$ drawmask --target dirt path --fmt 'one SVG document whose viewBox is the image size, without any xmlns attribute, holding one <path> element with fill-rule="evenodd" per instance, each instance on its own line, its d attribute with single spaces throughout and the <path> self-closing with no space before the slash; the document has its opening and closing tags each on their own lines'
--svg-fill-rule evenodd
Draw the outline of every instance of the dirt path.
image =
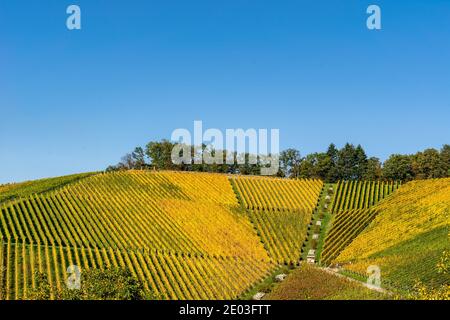
<svg viewBox="0 0 450 320">
<path fill-rule="evenodd" d="M 385 289 L 357 280 L 339 273 L 338 272 L 339 270 L 337 269 L 325 267 L 321 267 L 319 268 L 328 273 L 333 274 L 336 276 L 348 279 L 348 280 L 359 284 L 371 290 L 390 295 L 394 294 L 393 293 Z"/>
</svg>

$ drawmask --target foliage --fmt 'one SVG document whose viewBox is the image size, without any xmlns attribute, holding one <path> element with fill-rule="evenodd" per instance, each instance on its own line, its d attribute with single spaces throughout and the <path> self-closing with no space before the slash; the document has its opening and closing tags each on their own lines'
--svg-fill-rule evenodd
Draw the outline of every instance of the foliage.
<svg viewBox="0 0 450 320">
<path fill-rule="evenodd" d="M 309 179 L 296 179 L 292 180 L 271 178 L 247 177 L 242 177 L 238 178 L 233 178 L 232 181 L 235 185 L 241 200 L 245 208 L 255 210 L 301 210 L 312 211 L 315 207 L 321 190 L 323 185 L 322 181 Z"/>
<path fill-rule="evenodd" d="M 280 152 L 278 176 L 293 178 L 305 178 L 320 179 L 326 182 L 334 183 L 340 180 L 391 180 L 408 181 L 414 179 L 442 178 L 450 176 L 450 145 L 444 145 L 440 151 L 433 149 L 427 149 L 414 155 L 407 155 L 393 154 L 382 164 L 377 157 L 368 157 L 362 145 L 355 146 L 347 142 L 340 150 L 332 142 L 326 152 L 317 152 L 309 154 L 302 158 L 298 150 L 291 148 Z M 250 153 L 239 154 L 232 152 L 233 159 L 245 159 L 245 164 L 227 164 L 226 157 L 228 150 L 211 150 L 208 145 L 186 147 L 191 150 L 191 154 L 195 154 L 199 151 L 213 155 L 217 153 L 222 153 L 222 163 L 206 164 L 207 163 L 195 164 L 193 158 L 190 163 L 174 164 L 171 158 L 172 150 L 177 144 L 167 140 L 149 142 L 144 150 L 138 146 L 132 153 L 126 154 L 118 165 L 108 167 L 107 171 L 139 169 L 175 170 L 184 171 L 209 172 L 250 175 L 260 175 L 260 170 L 264 165 L 263 159 L 255 154 L 258 163 L 250 164 Z"/>
<path fill-rule="evenodd" d="M 47 274 L 35 270 L 34 281 L 35 281 L 34 288 L 31 289 L 28 298 L 32 300 L 49 300 L 53 291 L 56 295 L 56 299 L 67 300 L 148 300 L 156 298 L 151 292 L 146 291 L 142 282 L 133 276 L 129 270 L 118 268 L 111 268 L 107 269 L 94 269 L 86 270 L 81 274 L 80 285 L 80 289 L 70 289 L 62 285 L 62 289 L 52 288 L 49 281 Z"/>
<path fill-rule="evenodd" d="M 229 299 L 238 296 L 253 283 L 259 281 L 273 266 L 247 215 L 241 210 L 227 176 L 214 174 L 167 172 L 129 171 L 95 175 L 53 191 L 6 203 L 0 209 L 0 237 L 4 244 L 0 246 L 0 264 L 6 271 L 0 274 L 0 283 L 7 287 L 5 299 L 26 299 L 30 297 L 30 289 L 39 278 L 34 277 L 36 269 L 47 275 L 50 286 L 50 298 L 57 299 L 67 277 L 66 268 L 71 265 L 77 265 L 85 269 L 124 268 L 130 271 L 135 279 L 140 280 L 146 289 L 157 296 L 172 299 Z"/>
<path fill-rule="evenodd" d="M 285 150 L 280 153 L 280 169 L 282 172 L 282 176 L 287 177 L 298 177 L 298 170 L 297 172 L 295 168 L 297 168 L 301 161 L 301 159 L 300 152 L 295 149 L 291 148 L 286 150 Z"/>
<path fill-rule="evenodd" d="M 433 288 L 431 288 L 422 282 L 421 281 L 417 281 L 414 286 L 412 293 L 408 294 L 408 298 L 416 300 L 450 300 L 450 283 L 444 283 L 443 285 Z M 450 254 L 448 250 L 445 250 L 442 255 L 440 260 L 437 266 L 438 273 L 446 275 L 450 274 L 450 258 L 449 256 Z"/>
<path fill-rule="evenodd" d="M 371 207 L 392 193 L 400 187 L 402 183 L 395 181 L 339 181 L 336 188 L 336 194 L 333 200 L 331 211 L 334 213 L 341 211 L 346 211 L 356 209 L 366 209 Z"/>
<path fill-rule="evenodd" d="M 63 186 L 77 181 L 92 175 L 95 173 L 84 173 L 82 174 L 77 174 L 53 178 L 49 178 L 38 180 L 24 182 L 20 183 L 0 185 L 0 204 L 4 202 L 18 198 L 22 198 L 27 197 L 33 194 L 37 194 L 50 191 Z"/>
<path fill-rule="evenodd" d="M 376 211 L 369 209 L 356 209 L 358 210 L 343 211 L 336 213 L 333 219 L 332 227 L 325 240 L 325 244 L 321 259 L 324 264 L 329 264 L 333 259 L 337 257 L 342 250 L 348 245 L 372 222 L 376 215 Z"/>
<path fill-rule="evenodd" d="M 354 300 L 375 299 L 384 299 L 387 297 L 382 294 L 368 289 L 359 284 L 326 272 L 318 268 L 307 265 L 303 265 L 295 270 L 288 276 L 286 280 L 274 288 L 266 297 L 269 300 L 313 300 L 326 299 L 335 300 L 350 299 Z"/>
<path fill-rule="evenodd" d="M 292 264 L 296 264 L 299 262 L 302 245 L 306 237 L 308 223 L 311 221 L 311 211 L 289 211 L 285 210 L 277 211 L 253 210 L 249 210 L 249 215 L 264 245 L 268 251 L 271 258 L 277 263 Z"/>
<path fill-rule="evenodd" d="M 436 269 L 441 253 L 448 248 L 448 221 L 450 198 L 450 178 L 441 179 L 414 181 L 405 184 L 390 197 L 372 208 L 379 212 L 371 224 L 347 247 L 340 254 L 334 261 L 351 270 L 364 272 L 369 265 L 378 265 L 382 271 L 383 278 L 391 285 L 402 290 L 408 290 L 412 289 L 414 278 L 423 281 L 434 288 L 449 281 L 448 276 L 438 273 Z"/>
</svg>

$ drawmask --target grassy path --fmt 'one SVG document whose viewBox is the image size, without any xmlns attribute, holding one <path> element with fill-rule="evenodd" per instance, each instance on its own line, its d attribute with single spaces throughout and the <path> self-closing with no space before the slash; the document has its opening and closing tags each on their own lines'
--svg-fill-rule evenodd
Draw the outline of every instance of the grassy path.
<svg viewBox="0 0 450 320">
<path fill-rule="evenodd" d="M 306 261 L 308 253 L 311 249 L 315 250 L 315 263 L 320 265 L 320 258 L 327 232 L 330 230 L 332 222 L 331 205 L 337 184 L 329 183 L 325 183 L 322 190 L 308 230 L 308 238 L 303 248 L 302 255 L 302 260 Z M 318 223 L 320 220 L 320 226 Z"/>
</svg>

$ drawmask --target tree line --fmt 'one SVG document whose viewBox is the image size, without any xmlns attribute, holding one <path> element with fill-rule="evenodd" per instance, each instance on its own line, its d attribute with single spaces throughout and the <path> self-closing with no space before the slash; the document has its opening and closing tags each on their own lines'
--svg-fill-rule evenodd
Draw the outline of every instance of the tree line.
<svg viewBox="0 0 450 320">
<path fill-rule="evenodd" d="M 313 153 L 301 156 L 300 151 L 292 148 L 282 151 L 279 156 L 280 167 L 277 175 L 281 177 L 294 178 L 312 178 L 321 179 L 327 182 L 335 182 L 339 180 L 398 180 L 407 181 L 417 179 L 424 179 L 450 177 L 450 145 L 446 144 L 439 150 L 431 148 L 412 154 L 392 154 L 386 161 L 382 162 L 376 157 L 368 157 L 362 146 L 347 143 L 339 150 L 334 144 L 330 144 L 326 151 Z M 109 166 L 105 171 L 128 170 L 132 169 L 145 170 L 170 170 L 185 171 L 208 172 L 249 175 L 260 175 L 260 168 L 264 165 L 260 160 L 255 164 L 250 164 L 248 160 L 251 155 L 247 153 L 240 155 L 234 153 L 234 158 L 243 157 L 247 160 L 242 164 L 227 164 L 225 160 L 225 152 L 223 164 L 190 163 L 174 164 L 171 158 L 171 153 L 176 143 L 167 140 L 149 142 L 144 148 L 136 147 L 133 152 L 126 154 L 117 165 Z"/>
</svg>

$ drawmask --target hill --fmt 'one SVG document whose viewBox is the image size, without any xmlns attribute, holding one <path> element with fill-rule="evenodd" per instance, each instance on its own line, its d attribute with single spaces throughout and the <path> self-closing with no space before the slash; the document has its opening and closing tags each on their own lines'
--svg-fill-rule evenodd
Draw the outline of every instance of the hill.
<svg viewBox="0 0 450 320">
<path fill-rule="evenodd" d="M 34 193 L 2 203 L 0 221 L 0 263 L 2 267 L 0 274 L 0 298 L 11 299 L 26 299 L 34 286 L 36 270 L 46 274 L 54 290 L 62 287 L 69 274 L 67 268 L 74 264 L 84 269 L 113 267 L 118 266 L 128 269 L 145 284 L 146 288 L 161 298 L 176 299 L 225 299 L 236 298 L 271 272 L 277 263 L 297 262 L 300 256 L 300 249 L 306 233 L 307 221 L 321 188 L 321 182 L 312 180 L 295 181 L 266 178 L 258 178 L 259 183 L 280 186 L 285 200 L 256 208 L 262 212 L 271 211 L 293 216 L 291 220 L 274 215 L 279 221 L 285 221 L 284 225 L 272 224 L 269 230 L 269 220 L 262 219 L 262 223 L 256 224 L 254 217 L 239 201 L 242 193 L 235 193 L 234 183 L 240 184 L 242 178 L 229 179 L 227 175 L 199 173 L 132 171 L 87 175 L 44 192 Z M 254 189 L 249 193 L 256 199 L 268 199 L 264 189 Z M 288 226 L 293 219 L 304 221 L 295 226 Z M 280 232 L 278 228 L 293 228 L 289 233 Z"/>
<path fill-rule="evenodd" d="M 449 236 L 450 208 L 450 178 L 408 182 L 391 196 L 372 208 L 378 213 L 373 220 L 337 257 L 333 262 L 341 265 L 347 270 L 365 274 L 368 265 L 378 265 L 381 269 L 382 283 L 386 286 L 394 288 L 407 290 L 411 289 L 416 281 L 421 281 L 432 287 L 450 283 L 448 274 L 438 273 L 437 266 L 444 251 L 450 248 Z"/>
<path fill-rule="evenodd" d="M 89 176 L 95 173 L 83 173 L 81 174 L 77 174 L 59 177 L 43 179 L 18 183 L 0 185 L 0 203 L 10 200 L 22 197 L 26 197 L 33 194 L 37 194 L 52 190 L 58 188 Z"/>
</svg>

